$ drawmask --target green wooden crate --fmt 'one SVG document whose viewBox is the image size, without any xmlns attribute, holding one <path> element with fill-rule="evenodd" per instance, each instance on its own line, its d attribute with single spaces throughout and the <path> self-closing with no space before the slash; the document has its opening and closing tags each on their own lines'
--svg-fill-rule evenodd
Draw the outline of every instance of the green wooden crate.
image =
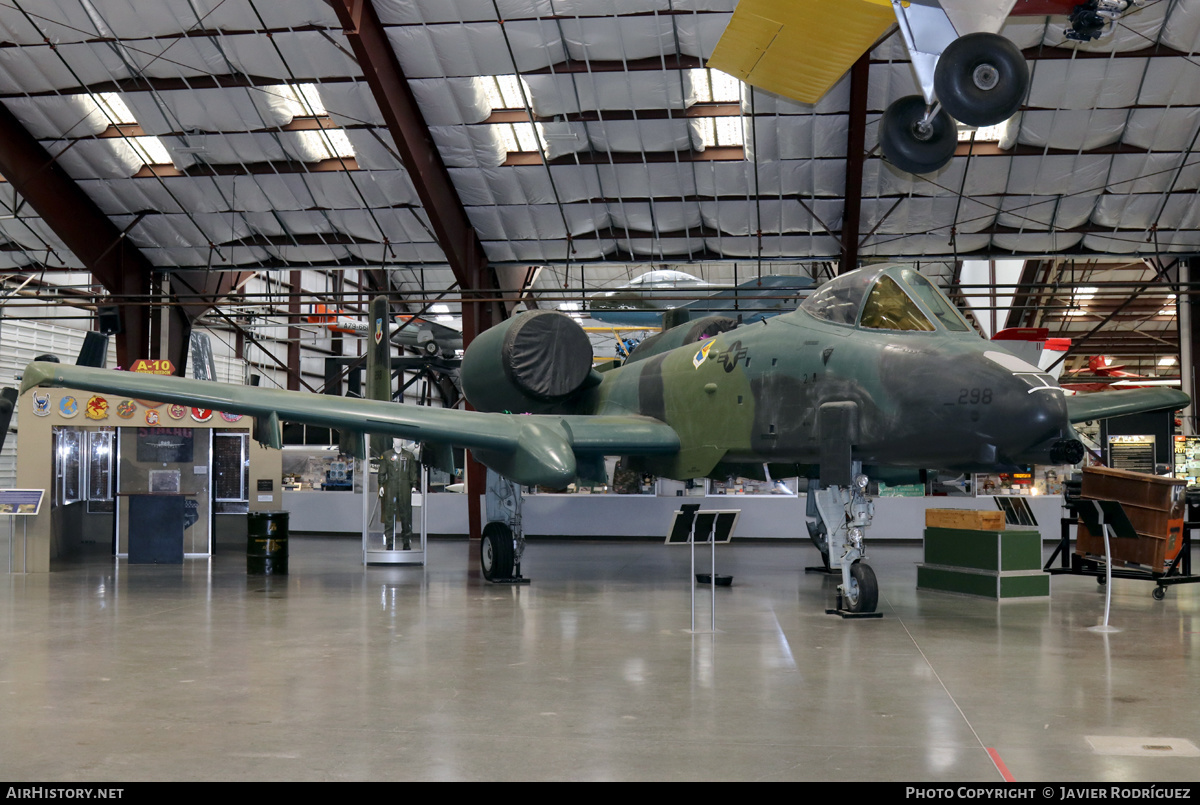
<svg viewBox="0 0 1200 805">
<path fill-rule="evenodd" d="M 929 527 L 925 529 L 924 550 L 924 561 L 930 564 L 998 571 L 1023 570 L 1040 570 L 1042 566 L 1041 532 L 1030 530 L 981 531 Z"/>
<path fill-rule="evenodd" d="M 1045 597 L 1049 595 L 1049 575 L 1042 571 L 1042 549 L 1040 532 L 1032 530 L 980 531 L 929 527 L 925 529 L 925 563 L 918 567 L 918 588 L 1002 599 Z"/>
</svg>

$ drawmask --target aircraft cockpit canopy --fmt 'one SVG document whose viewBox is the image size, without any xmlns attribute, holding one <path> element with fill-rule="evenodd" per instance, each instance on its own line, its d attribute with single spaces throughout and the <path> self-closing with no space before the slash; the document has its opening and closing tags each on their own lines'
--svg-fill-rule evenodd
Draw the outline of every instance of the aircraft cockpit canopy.
<svg viewBox="0 0 1200 805">
<path fill-rule="evenodd" d="M 865 328 L 874 329 L 916 331 L 934 331 L 934 326 L 896 281 L 885 275 L 878 279 L 867 298 L 860 317 L 860 325 Z"/>
<path fill-rule="evenodd" d="M 825 283 L 802 303 L 801 308 L 821 319 L 840 324 L 852 325 L 856 323 L 863 328 L 902 331 L 934 331 L 940 328 L 953 332 L 971 332 L 971 327 L 939 289 L 914 268 L 876 268 L 851 272 Z"/>
<path fill-rule="evenodd" d="M 852 325 L 856 322 L 864 298 L 882 269 L 861 269 L 837 277 L 823 284 L 802 303 L 799 307 L 815 317 L 836 323 Z"/>
</svg>

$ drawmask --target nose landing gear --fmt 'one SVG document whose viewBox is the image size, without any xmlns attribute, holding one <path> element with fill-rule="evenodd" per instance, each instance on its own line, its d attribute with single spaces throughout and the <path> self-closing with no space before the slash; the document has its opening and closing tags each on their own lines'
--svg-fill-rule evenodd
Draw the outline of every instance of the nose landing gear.
<svg viewBox="0 0 1200 805">
<path fill-rule="evenodd" d="M 841 574 L 837 607 L 826 612 L 848 618 L 882 618 L 882 613 L 877 612 L 878 598 L 878 584 L 873 570 L 865 563 L 864 532 L 871 522 L 874 509 L 873 504 L 867 494 L 868 478 L 861 474 L 861 466 L 856 462 L 854 466 L 854 480 L 851 486 L 831 486 L 809 490 L 810 511 L 815 507 L 821 525 L 810 529 L 810 535 L 822 552 L 826 567 Z"/>
</svg>

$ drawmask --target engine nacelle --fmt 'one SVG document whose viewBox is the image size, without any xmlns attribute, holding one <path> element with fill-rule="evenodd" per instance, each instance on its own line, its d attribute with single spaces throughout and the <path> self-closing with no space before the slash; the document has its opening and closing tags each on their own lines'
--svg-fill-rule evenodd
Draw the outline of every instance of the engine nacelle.
<svg viewBox="0 0 1200 805">
<path fill-rule="evenodd" d="M 473 406 L 479 411 L 518 413 L 564 413 L 576 395 L 585 388 L 592 373 L 593 353 L 589 337 L 571 317 L 555 311 L 530 311 L 518 315 L 482 333 L 473 340 L 463 356 L 461 375 L 464 393 Z"/>
</svg>

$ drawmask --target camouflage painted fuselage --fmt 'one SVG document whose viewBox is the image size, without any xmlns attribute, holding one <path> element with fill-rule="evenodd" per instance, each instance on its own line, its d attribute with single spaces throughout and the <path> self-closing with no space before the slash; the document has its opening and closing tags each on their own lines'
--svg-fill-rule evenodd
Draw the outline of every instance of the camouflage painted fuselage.
<svg viewBox="0 0 1200 805">
<path fill-rule="evenodd" d="M 851 437 L 853 459 L 878 467 L 979 470 L 1047 461 L 1051 444 L 1072 436 L 1063 393 L 1052 379 L 1031 366 L 1023 373 L 996 360 L 1017 360 L 973 332 L 914 332 L 884 331 L 822 321 L 802 309 L 630 363 L 605 374 L 603 382 L 581 401 L 580 413 L 644 415 L 665 421 L 680 435 L 681 451 L 675 456 L 652 461 L 653 470 L 668 477 L 687 478 L 709 475 L 718 464 L 816 464 L 820 459 L 821 406 L 828 403 L 852 402 L 857 410 L 857 425 Z"/>
</svg>

